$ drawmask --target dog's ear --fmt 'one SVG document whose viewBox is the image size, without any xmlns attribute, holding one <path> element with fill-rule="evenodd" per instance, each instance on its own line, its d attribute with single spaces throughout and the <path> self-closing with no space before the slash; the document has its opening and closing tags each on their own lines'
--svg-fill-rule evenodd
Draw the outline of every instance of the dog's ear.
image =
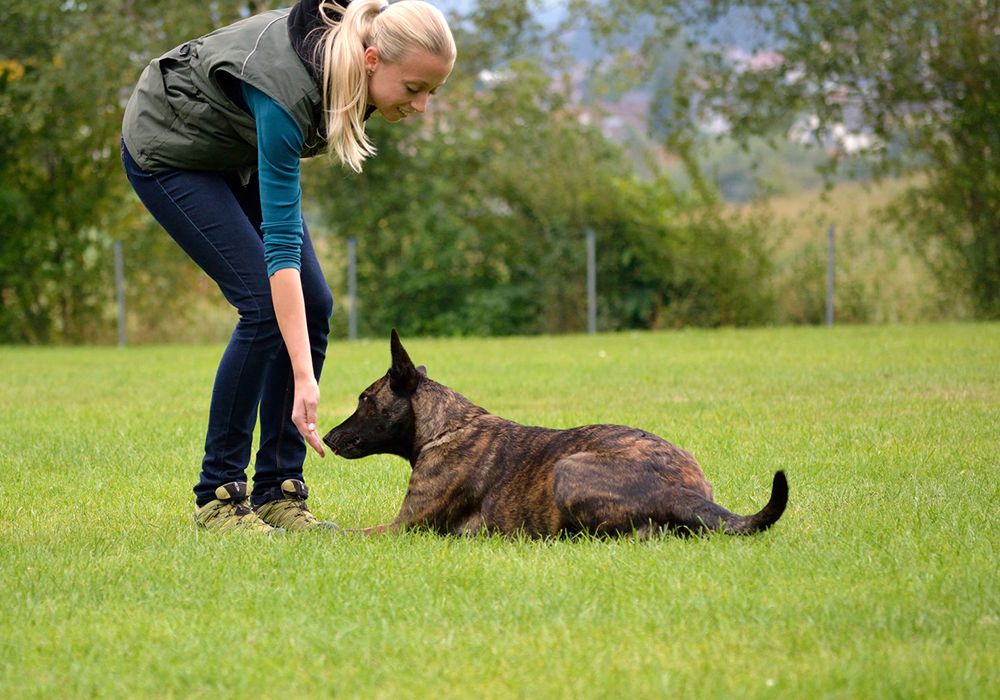
<svg viewBox="0 0 1000 700">
<path fill-rule="evenodd" d="M 417 372 L 418 372 L 425 377 L 427 376 L 427 371 L 425 366 L 421 365 L 416 367 Z"/>
<path fill-rule="evenodd" d="M 395 328 L 391 332 L 390 342 L 392 365 L 389 371 L 390 387 L 395 391 L 401 393 L 412 393 L 421 379 L 421 374 L 413 364 L 401 342 Z"/>
</svg>

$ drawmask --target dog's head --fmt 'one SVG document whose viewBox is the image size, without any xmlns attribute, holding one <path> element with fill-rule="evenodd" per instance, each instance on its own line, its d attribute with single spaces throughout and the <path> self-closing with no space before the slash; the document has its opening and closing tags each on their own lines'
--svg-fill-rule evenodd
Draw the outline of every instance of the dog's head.
<svg viewBox="0 0 1000 700">
<path fill-rule="evenodd" d="M 323 440 L 335 454 L 351 459 L 382 453 L 394 454 L 409 459 L 414 439 L 414 417 L 411 398 L 427 371 L 423 368 L 414 366 L 402 344 L 395 329 L 392 329 L 390 341 L 392 365 L 386 374 L 362 392 L 355 412 L 343 422 L 328 432 Z"/>
</svg>

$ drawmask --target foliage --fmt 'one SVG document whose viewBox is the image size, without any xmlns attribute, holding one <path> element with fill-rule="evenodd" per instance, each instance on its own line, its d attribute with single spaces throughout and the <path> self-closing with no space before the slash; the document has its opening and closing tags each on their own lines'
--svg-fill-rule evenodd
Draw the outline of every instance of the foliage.
<svg viewBox="0 0 1000 700">
<path fill-rule="evenodd" d="M 920 164 L 933 170 L 897 213 L 923 232 L 928 261 L 968 281 L 987 316 L 996 254 L 987 231 L 997 222 L 995 144 L 994 91 L 978 84 L 996 57 L 971 39 L 959 46 L 960 26 L 925 52 L 906 51 L 876 72 L 875 29 L 852 33 L 837 28 L 844 17 L 806 3 L 790 14 L 775 2 L 755 17 L 786 45 L 785 61 L 769 70 L 742 74 L 693 34 L 726 9 L 762 3 L 723 2 L 700 5 L 574 0 L 567 25 L 552 29 L 535 22 L 538 0 L 479 0 L 452 17 L 461 53 L 455 72 L 429 115 L 391 128 L 376 116 L 368 126 L 381 151 L 360 177 L 343 173 L 321 160 L 305 166 L 306 212 L 338 297 L 343 298 L 343 240 L 358 238 L 362 333 L 381 333 L 389 326 L 426 334 L 534 333 L 580 330 L 585 320 L 584 235 L 592 229 L 598 236 L 599 325 L 604 329 L 759 323 L 806 318 L 777 311 L 771 228 L 766 217 L 732 217 L 696 163 L 704 155 L 691 147 L 699 125 L 684 120 L 698 107 L 727 115 L 740 139 L 815 111 L 820 136 L 842 115 L 880 116 L 886 164 Z M 213 338 L 232 320 L 213 288 L 141 208 L 123 177 L 116 148 L 122 109 L 145 62 L 184 39 L 280 3 L 219 0 L 207 3 L 82 2 L 9 0 L 0 39 L 0 342 L 102 342 L 113 338 L 112 245 L 121 240 L 125 249 L 130 338 L 194 338 L 208 327 Z M 641 78 L 660 91 L 649 132 L 623 148 L 604 137 L 588 100 L 620 93 Z M 809 19 L 828 29 L 821 39 L 841 48 L 858 41 L 856 92 L 872 104 L 827 103 L 823 91 L 806 89 L 843 63 L 828 51 L 806 51 L 816 32 L 791 31 Z M 635 148 L 645 148 L 651 137 L 668 141 L 685 178 L 664 171 L 662 154 L 636 165 Z M 925 60 L 926 93 L 904 94 L 905 67 Z M 684 59 L 694 48 L 717 73 L 696 72 Z M 935 122 L 916 119 L 919 98 L 934 106 Z M 971 16 L 968 3 L 958 3 L 948 18 L 957 23 Z M 606 50 L 597 39 L 610 32 L 625 56 Z M 907 19 L 916 46 L 930 37 Z M 899 16 L 935 20 L 926 7 Z M 951 96 L 934 92 L 946 85 L 967 86 Z M 801 67 L 803 79 L 784 82 L 792 66 Z M 980 56 L 983 69 L 962 62 Z M 722 183 L 748 191 L 745 182 Z M 342 334 L 343 314 L 334 323 Z"/>
<path fill-rule="evenodd" d="M 359 176 L 313 167 L 308 172 L 309 186 L 322 207 L 324 226 L 342 251 L 346 237 L 357 238 L 359 316 L 362 334 L 380 335 L 393 325 L 404 332 L 426 334 L 510 334 L 582 330 L 586 317 L 585 233 L 595 231 L 598 243 L 599 326 L 605 329 L 765 322 L 773 317 L 759 225 L 721 215 L 721 201 L 701 187 L 681 196 L 667 179 L 639 180 L 626 153 L 585 122 L 560 76 L 542 66 L 537 30 L 514 33 L 481 9 L 457 41 L 472 46 L 472 57 L 464 54 L 432 113 L 415 125 L 389 127 L 373 118 L 369 128 L 381 152 Z M 481 67 L 497 60 L 497 53 L 480 52 L 482 37 L 495 37 L 502 56 L 519 55 L 487 73 Z M 519 41 L 516 52 L 506 44 Z"/>
<path fill-rule="evenodd" d="M 971 292 L 981 317 L 1000 318 L 1000 86 L 997 82 L 1000 71 L 1000 4 L 978 0 L 913 4 L 907 0 L 868 1 L 706 0 L 699 2 L 580 2 L 573 4 L 597 15 L 615 15 L 620 23 L 652 12 L 671 28 L 681 24 L 701 59 L 679 71 L 671 104 L 676 127 L 672 135 L 678 140 L 692 140 L 700 124 L 721 118 L 735 137 L 745 143 L 755 136 L 783 138 L 791 132 L 828 150 L 827 173 L 838 171 L 860 144 L 863 159 L 874 163 L 879 173 L 890 174 L 919 169 L 927 175 L 890 212 L 900 228 L 913 234 L 942 274 Z M 742 24 L 741 43 L 721 30 Z"/>
<path fill-rule="evenodd" d="M 206 33 L 217 23 L 235 20 L 246 9 L 246 3 L 138 3 L 127 0 L 87 3 L 58 0 L 13 0 L 5 3 L 5 20 L 0 26 L 0 306 L 0 341 L 94 341 L 109 337 L 108 315 L 114 297 L 112 240 L 124 238 L 131 290 L 129 308 L 152 319 L 169 316 L 189 279 L 175 254 L 136 206 L 121 169 L 118 146 L 122 109 L 145 62 L 178 41 L 176 37 Z"/>
<path fill-rule="evenodd" d="M 579 328 L 585 319 L 583 236 L 591 228 L 600 238 L 602 326 L 647 327 L 661 322 L 714 324 L 761 318 L 716 307 L 718 281 L 691 280 L 697 269 L 679 257 L 681 246 L 692 259 L 718 255 L 719 237 L 699 250 L 697 230 L 682 231 L 676 224 L 683 212 L 697 209 L 710 218 L 719 205 L 712 197 L 676 198 L 665 179 L 651 185 L 638 180 L 628 159 L 595 129 L 581 125 L 564 80 L 571 65 L 558 40 L 533 21 L 534 4 L 525 0 L 483 0 L 455 19 L 462 59 L 440 102 L 445 108 L 409 131 L 373 120 L 370 129 L 383 152 L 360 178 L 348 177 L 320 162 L 307 169 L 306 190 L 316 193 L 333 240 L 358 235 L 362 260 L 363 331 L 370 332 L 394 323 L 407 330 L 433 334 L 561 331 Z M 33 342 L 106 340 L 113 336 L 112 243 L 118 239 L 125 245 L 130 333 L 143 337 L 176 331 L 196 313 L 193 290 L 210 291 L 210 286 L 137 204 L 122 175 L 116 146 L 122 109 L 144 63 L 176 43 L 271 4 L 231 2 L 155 4 L 117 0 L 101 3 L 13 0 L 0 33 L 0 290 L 0 340 Z M 710 228 L 735 246 L 741 235 L 715 219 Z M 750 283 L 741 293 L 757 297 Z"/>
</svg>

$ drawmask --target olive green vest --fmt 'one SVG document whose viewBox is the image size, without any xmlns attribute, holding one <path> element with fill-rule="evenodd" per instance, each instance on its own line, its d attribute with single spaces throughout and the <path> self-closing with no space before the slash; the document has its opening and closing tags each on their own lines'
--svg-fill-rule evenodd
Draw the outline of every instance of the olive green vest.
<svg viewBox="0 0 1000 700">
<path fill-rule="evenodd" d="M 131 155 L 143 169 L 240 170 L 246 178 L 257 165 L 256 121 L 230 97 L 240 93 L 239 81 L 247 82 L 285 107 L 295 120 L 305 138 L 302 157 L 314 156 L 327 146 L 322 134 L 322 102 L 320 89 L 292 47 L 287 30 L 288 10 L 273 10 L 246 19 L 179 46 L 150 63 L 143 72 L 125 110 L 122 136 Z"/>
</svg>

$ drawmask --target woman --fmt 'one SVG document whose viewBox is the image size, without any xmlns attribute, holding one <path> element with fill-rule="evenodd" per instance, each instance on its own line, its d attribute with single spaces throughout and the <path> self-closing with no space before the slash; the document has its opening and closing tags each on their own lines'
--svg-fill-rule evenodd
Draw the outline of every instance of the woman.
<svg viewBox="0 0 1000 700">
<path fill-rule="evenodd" d="M 123 124 L 122 155 L 127 177 L 144 205 L 182 248 L 208 274 L 239 313 L 239 321 L 220 362 L 213 389 L 201 476 L 195 488 L 195 522 L 210 529 L 270 532 L 277 528 L 299 530 L 327 526 L 309 512 L 302 468 L 308 444 L 324 456 L 316 427 L 320 374 L 324 360 L 333 302 L 300 212 L 299 159 L 324 152 L 357 172 L 375 150 L 363 131 L 365 121 L 375 110 L 391 123 L 425 110 L 429 98 L 451 73 L 457 50 L 443 14 L 421 0 L 404 0 L 388 5 L 382 0 L 302 1 L 290 10 L 265 12 L 183 44 L 148 65 L 126 107 Z M 245 475 L 258 408 L 261 428 L 252 499 Z"/>
</svg>

